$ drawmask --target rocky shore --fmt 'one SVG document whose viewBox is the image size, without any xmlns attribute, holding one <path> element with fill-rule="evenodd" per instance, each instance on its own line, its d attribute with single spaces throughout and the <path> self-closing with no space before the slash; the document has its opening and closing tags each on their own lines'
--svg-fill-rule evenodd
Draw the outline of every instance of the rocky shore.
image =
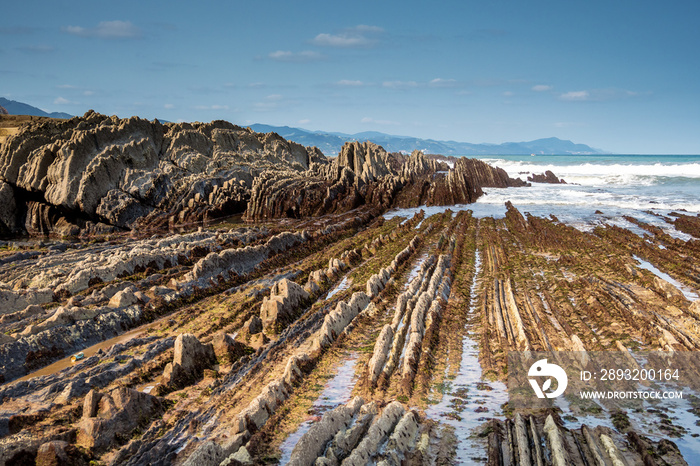
<svg viewBox="0 0 700 466">
<path fill-rule="evenodd" d="M 327 158 L 318 150 L 287 141 L 274 133 L 262 134 L 226 122 L 166 124 L 137 118 L 121 119 L 91 112 L 66 120 L 44 120 L 25 124 L 6 140 L 0 150 L 0 234 L 50 234 L 61 237 L 135 230 L 141 231 L 203 222 L 239 214 L 250 220 L 277 218 L 296 218 L 346 212 L 361 206 L 385 208 L 474 202 L 482 193 L 481 187 L 522 186 L 521 180 L 510 179 L 504 171 L 475 160 L 459 160 L 451 170 L 445 163 L 416 152 L 404 160 L 371 143 L 347 143 L 337 158 Z"/>
<path fill-rule="evenodd" d="M 515 411 L 496 396 L 506 380 L 508 351 L 697 351 L 700 346 L 700 304 L 668 280 L 640 266 L 640 257 L 696 293 L 700 286 L 700 221 L 681 212 L 665 219 L 670 226 L 695 237 L 684 241 L 630 216 L 629 221 L 647 234 L 604 224 L 586 233 L 552 218 L 525 215 L 508 203 L 505 218 L 477 217 L 468 211 L 383 219 L 387 208 L 475 202 L 484 187 L 521 186 L 503 171 L 474 160 L 391 154 L 370 143 L 347 143 L 337 158 L 326 158 L 318 150 L 225 123 L 164 124 L 133 118 L 126 121 L 91 113 L 66 121 L 40 121 L 26 126 L 0 146 L 2 211 L 0 217 L 5 233 L 53 235 L 39 239 L 6 241 L 0 255 L 0 464 L 229 465 L 247 464 L 342 465 L 515 464 L 692 465 L 684 445 L 694 437 L 662 410 L 647 413 L 644 426 L 634 423 L 635 413 L 566 411 L 557 405 L 535 412 Z M 480 374 L 468 389 L 451 383 L 467 370 Z M 476 367 L 466 367 L 469 340 L 477 346 Z M 67 358 L 82 351 L 86 357 L 72 364 Z M 467 443 L 474 446 L 470 457 L 461 457 Z M 450 406 L 443 410 L 440 400 L 450 398 Z M 694 404 L 687 416 L 699 416 Z"/>
</svg>

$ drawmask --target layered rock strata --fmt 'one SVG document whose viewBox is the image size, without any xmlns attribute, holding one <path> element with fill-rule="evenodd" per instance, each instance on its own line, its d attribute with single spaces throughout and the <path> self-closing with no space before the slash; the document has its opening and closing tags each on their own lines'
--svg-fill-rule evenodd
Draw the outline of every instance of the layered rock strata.
<svg viewBox="0 0 700 466">
<path fill-rule="evenodd" d="M 481 187 L 519 186 L 522 182 L 508 178 L 504 171 L 475 160 L 459 159 L 453 168 L 417 151 L 404 160 L 371 143 L 348 142 L 335 159 L 326 158 L 317 148 L 300 146 L 273 133 L 262 134 L 225 122 L 164 124 L 135 117 L 124 120 L 91 112 L 66 120 L 46 120 L 28 123 L 0 146 L 0 234 L 23 233 L 68 236 L 114 232 L 132 229 L 140 232 L 159 231 L 179 225 L 204 224 L 215 219 L 240 214 L 251 220 L 285 217 L 297 218 L 343 212 L 365 205 L 381 208 L 474 202 L 482 193 Z"/>
</svg>

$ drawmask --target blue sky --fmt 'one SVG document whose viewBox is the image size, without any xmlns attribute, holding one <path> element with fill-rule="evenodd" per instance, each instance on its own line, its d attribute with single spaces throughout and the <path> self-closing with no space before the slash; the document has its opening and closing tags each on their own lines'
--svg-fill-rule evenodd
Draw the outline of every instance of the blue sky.
<svg viewBox="0 0 700 466">
<path fill-rule="evenodd" d="M 426 138 L 497 143 L 554 136 L 619 153 L 700 153 L 700 3 L 693 1 L 522 1 L 366 2 L 292 1 L 150 2 L 69 1 L 25 1 L 4 5 L 0 25 L 0 96 L 37 106 L 45 110 L 81 114 L 91 108 L 103 113 L 180 121 L 225 119 L 244 126 L 255 122 L 350 133 L 372 130 Z"/>
</svg>

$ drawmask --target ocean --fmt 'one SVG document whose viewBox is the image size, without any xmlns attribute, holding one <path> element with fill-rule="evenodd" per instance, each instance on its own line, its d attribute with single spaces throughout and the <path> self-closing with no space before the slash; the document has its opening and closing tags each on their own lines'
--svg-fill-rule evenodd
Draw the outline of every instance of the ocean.
<svg viewBox="0 0 700 466">
<path fill-rule="evenodd" d="M 700 214 L 700 155 L 520 155 L 515 156 L 484 156 L 476 157 L 490 164 L 504 169 L 510 176 L 526 180 L 528 175 L 544 173 L 548 169 L 568 183 L 559 185 L 538 183 L 526 188 L 484 188 L 485 194 L 474 204 L 452 207 L 452 209 L 471 209 L 477 217 L 489 216 L 502 217 L 505 213 L 505 202 L 510 201 L 523 213 L 546 217 L 554 215 L 561 221 L 586 232 L 603 223 L 619 225 L 642 235 L 644 231 L 622 217 L 627 215 L 658 226 L 677 238 L 688 240 L 690 236 L 677 230 L 662 218 L 675 211 L 693 215 Z M 387 213 L 386 218 L 409 213 L 405 208 Z M 429 214 L 443 211 L 448 207 L 427 207 L 425 211 Z"/>
</svg>

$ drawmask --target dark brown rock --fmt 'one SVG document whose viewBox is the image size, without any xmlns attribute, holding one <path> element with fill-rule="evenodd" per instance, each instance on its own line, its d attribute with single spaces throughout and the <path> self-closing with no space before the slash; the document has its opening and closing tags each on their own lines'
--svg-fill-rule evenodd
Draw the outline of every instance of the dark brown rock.
<svg viewBox="0 0 700 466">
<path fill-rule="evenodd" d="M 252 348 L 242 343 L 231 338 L 231 336 L 223 332 L 219 332 L 214 337 L 212 344 L 218 361 L 226 363 L 231 363 L 243 356 L 252 352 L 253 352 Z"/>
<path fill-rule="evenodd" d="M 39 448 L 37 453 L 36 462 L 36 466 L 80 466 L 89 464 L 88 460 L 82 452 L 74 446 L 65 441 L 55 440 L 42 444 Z"/>
<path fill-rule="evenodd" d="M 126 443 L 129 435 L 136 427 L 149 423 L 157 413 L 162 412 L 162 404 L 157 397 L 125 387 L 119 387 L 100 399 L 95 417 L 84 418 L 80 423 L 77 438 L 77 444 L 95 451 L 104 451 L 118 444 Z"/>
<path fill-rule="evenodd" d="M 560 184 L 567 184 L 563 179 L 559 179 L 552 171 L 548 170 L 543 174 L 534 174 L 527 177 L 528 181 L 533 182 L 541 183 Z"/>
</svg>

